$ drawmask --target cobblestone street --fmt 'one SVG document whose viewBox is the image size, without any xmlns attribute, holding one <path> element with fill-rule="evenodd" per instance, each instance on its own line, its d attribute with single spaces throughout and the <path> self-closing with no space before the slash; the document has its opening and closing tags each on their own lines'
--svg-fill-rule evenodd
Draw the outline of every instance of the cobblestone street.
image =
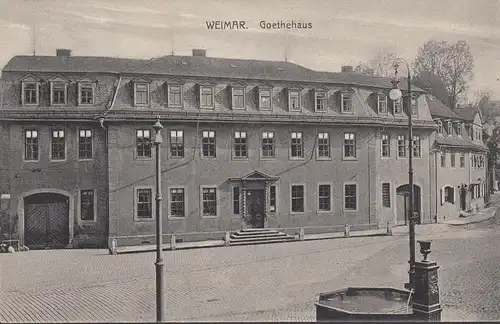
<svg viewBox="0 0 500 324">
<path fill-rule="evenodd" d="M 165 251 L 166 271 L 165 299 L 167 320 L 284 321 L 311 321 L 315 319 L 314 299 L 316 294 L 342 287 L 368 285 L 402 287 L 407 278 L 408 236 L 396 232 L 392 237 L 371 237 L 190 250 Z M 155 319 L 155 306 L 154 253 L 130 254 L 111 256 L 104 250 L 48 250 L 0 255 L 2 302 L 0 306 L 0 322 L 81 321 L 151 321 Z M 431 258 L 440 264 L 440 284 L 444 320 L 492 320 L 500 318 L 499 300 L 500 256 L 497 243 L 500 238 L 497 212 L 497 219 L 466 226 L 426 225 L 417 227 L 417 239 L 433 239 Z"/>
</svg>

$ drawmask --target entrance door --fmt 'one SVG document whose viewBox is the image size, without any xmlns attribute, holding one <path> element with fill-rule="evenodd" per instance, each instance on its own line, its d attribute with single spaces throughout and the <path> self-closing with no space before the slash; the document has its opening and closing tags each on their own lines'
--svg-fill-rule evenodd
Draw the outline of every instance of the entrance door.
<svg viewBox="0 0 500 324">
<path fill-rule="evenodd" d="M 397 225 L 407 225 L 409 218 L 409 185 L 403 185 L 396 188 L 397 194 Z M 420 218 L 421 216 L 421 212 L 420 208 L 421 204 L 421 194 L 420 187 L 414 184 L 414 189 L 413 212 L 417 212 Z M 416 224 L 420 223 L 420 219 L 416 220 Z"/>
<path fill-rule="evenodd" d="M 265 209 L 264 198 L 264 190 L 247 190 L 246 201 L 247 213 L 248 225 L 254 228 L 263 228 L 264 226 Z"/>
<path fill-rule="evenodd" d="M 31 248 L 56 248 L 65 247 L 69 242 L 69 198 L 63 195 L 50 193 L 43 193 L 29 196 L 24 199 L 25 209 L 24 207 L 25 221 L 25 245 Z"/>
</svg>

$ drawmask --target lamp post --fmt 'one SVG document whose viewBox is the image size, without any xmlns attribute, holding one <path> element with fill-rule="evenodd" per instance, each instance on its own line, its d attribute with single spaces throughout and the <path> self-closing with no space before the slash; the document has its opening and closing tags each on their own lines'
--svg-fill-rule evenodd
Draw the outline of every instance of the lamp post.
<svg viewBox="0 0 500 324">
<path fill-rule="evenodd" d="M 164 286 L 163 281 L 163 269 L 164 265 L 163 261 L 162 238 L 162 207 L 161 184 L 161 149 L 160 144 L 162 143 L 161 130 L 163 127 L 158 116 L 156 121 L 153 127 L 155 131 L 155 137 L 154 142 L 156 154 L 156 198 L 155 196 L 156 204 L 156 259 L 155 263 L 156 277 L 156 311 L 157 322 L 163 322 L 164 318 L 164 294 L 163 290 Z"/>
<path fill-rule="evenodd" d="M 412 159 L 413 157 L 413 143 L 412 116 L 411 81 L 410 68 L 408 62 L 401 58 L 397 58 L 393 64 L 395 71 L 395 76 L 392 82 L 394 88 L 389 92 L 390 99 L 394 101 L 399 100 L 404 96 L 399 88 L 398 71 L 399 63 L 400 61 L 405 63 L 407 68 L 407 97 L 408 131 L 408 172 L 409 194 L 409 202 L 408 206 L 409 212 L 409 247 L 410 251 L 409 270 L 408 272 L 409 276 L 409 282 L 405 284 L 405 288 L 410 290 L 415 288 L 415 224 L 414 205 L 413 171 Z"/>
</svg>

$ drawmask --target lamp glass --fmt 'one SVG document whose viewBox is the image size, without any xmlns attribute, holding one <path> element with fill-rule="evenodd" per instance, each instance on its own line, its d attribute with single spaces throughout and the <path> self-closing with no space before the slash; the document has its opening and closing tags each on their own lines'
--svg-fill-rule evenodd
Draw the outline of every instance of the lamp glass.
<svg viewBox="0 0 500 324">
<path fill-rule="evenodd" d="M 395 101 L 401 99 L 402 95 L 402 93 L 400 89 L 394 88 L 396 89 L 392 89 L 389 93 L 389 96 L 391 100 Z"/>
</svg>

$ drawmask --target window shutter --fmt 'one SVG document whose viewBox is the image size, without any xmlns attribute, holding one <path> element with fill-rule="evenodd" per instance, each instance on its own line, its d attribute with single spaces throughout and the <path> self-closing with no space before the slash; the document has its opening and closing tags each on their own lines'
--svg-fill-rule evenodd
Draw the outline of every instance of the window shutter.
<svg viewBox="0 0 500 324">
<path fill-rule="evenodd" d="M 444 198 L 443 189 L 440 189 L 440 195 L 441 205 L 445 204 L 444 203 Z"/>
</svg>

